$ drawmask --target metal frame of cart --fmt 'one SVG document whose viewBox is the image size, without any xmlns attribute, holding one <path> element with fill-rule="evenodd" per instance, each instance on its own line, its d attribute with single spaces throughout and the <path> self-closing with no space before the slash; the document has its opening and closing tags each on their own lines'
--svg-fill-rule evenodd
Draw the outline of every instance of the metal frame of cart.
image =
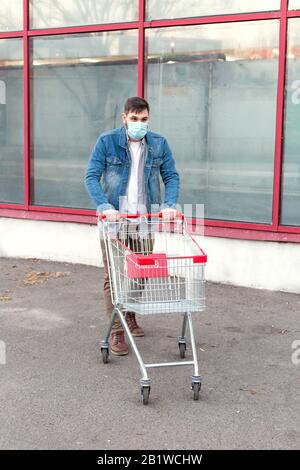
<svg viewBox="0 0 300 470">
<path fill-rule="evenodd" d="M 194 399 L 198 400 L 202 381 L 199 371 L 197 354 L 192 319 L 192 313 L 203 311 L 205 307 L 204 284 L 204 269 L 207 259 L 206 255 L 189 232 L 186 221 L 183 216 L 172 221 L 164 221 L 161 214 L 127 215 L 121 215 L 117 221 L 111 222 L 103 216 L 99 217 L 99 227 L 104 238 L 109 270 L 111 292 L 114 308 L 105 338 L 101 344 L 103 362 L 107 364 L 109 357 L 109 338 L 116 315 L 120 320 L 135 355 L 138 361 L 142 377 L 140 381 L 143 404 L 148 404 L 151 382 L 148 376 L 148 369 L 152 368 L 176 366 L 193 366 L 194 372 L 191 378 Z M 188 361 L 152 363 L 144 363 L 124 316 L 126 310 L 142 315 L 168 314 L 179 313 L 183 315 L 181 330 L 178 340 L 179 351 L 181 360 L 185 358 L 187 340 L 185 335 L 188 323 L 189 328 L 193 359 Z"/>
</svg>

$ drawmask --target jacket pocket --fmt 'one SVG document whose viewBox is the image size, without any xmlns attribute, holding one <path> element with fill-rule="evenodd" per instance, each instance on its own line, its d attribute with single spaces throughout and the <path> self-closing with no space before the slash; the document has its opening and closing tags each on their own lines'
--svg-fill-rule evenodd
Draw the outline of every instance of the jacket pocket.
<svg viewBox="0 0 300 470">
<path fill-rule="evenodd" d="M 155 157 L 157 158 L 153 158 L 152 165 L 153 168 L 157 168 L 160 167 L 161 163 L 162 164 L 163 159 L 160 157 Z"/>
<path fill-rule="evenodd" d="M 107 166 L 114 165 L 122 165 L 123 163 L 120 159 L 119 157 L 115 156 L 110 156 L 110 155 L 106 157 L 106 162 Z"/>
</svg>

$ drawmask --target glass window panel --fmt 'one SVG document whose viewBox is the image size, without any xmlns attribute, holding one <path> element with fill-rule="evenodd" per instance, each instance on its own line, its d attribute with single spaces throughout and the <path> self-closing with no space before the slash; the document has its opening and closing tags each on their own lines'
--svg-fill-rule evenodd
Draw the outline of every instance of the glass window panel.
<svg viewBox="0 0 300 470">
<path fill-rule="evenodd" d="M 23 29 L 23 0 L 0 0 L 0 31 L 14 31 Z"/>
<path fill-rule="evenodd" d="M 283 185 L 281 222 L 285 225 L 295 225 L 300 226 L 300 128 L 300 32 L 300 19 L 289 19 L 288 38 L 287 63 L 286 100 L 285 121 L 284 146 L 283 175 Z"/>
<path fill-rule="evenodd" d="M 148 98 L 150 103 L 152 128 L 167 137 L 173 150 L 181 176 L 181 203 L 205 203 L 205 218 L 263 223 L 270 223 L 272 218 L 272 199 L 278 60 L 279 21 L 265 21 L 157 29 L 147 31 L 148 61 Z"/>
<path fill-rule="evenodd" d="M 31 93 L 33 124 L 31 139 L 31 154 L 33 158 L 31 165 L 31 201 L 35 204 L 81 208 L 93 208 L 84 186 L 84 175 L 89 155 L 100 133 L 122 125 L 121 114 L 126 97 L 136 95 L 137 71 L 137 52 L 138 44 L 136 31 L 110 32 L 37 38 L 32 39 L 33 61 Z"/>
<path fill-rule="evenodd" d="M 184 1 L 164 0 L 147 0 L 147 16 L 148 20 L 155 19 L 167 19 L 188 17 L 216 15 L 223 14 L 229 14 L 267 11 L 280 9 L 280 0 L 242 0 L 227 0 L 225 3 L 224 0 L 188 0 Z"/>
<path fill-rule="evenodd" d="M 23 203 L 23 194 L 24 190 L 23 181 L 24 170 L 23 151 L 23 45 L 22 40 L 16 39 L 1 39 L 0 42 L 0 202 L 13 203 Z"/>
<path fill-rule="evenodd" d="M 300 0 L 289 0 L 289 9 L 291 10 L 300 9 Z"/>
<path fill-rule="evenodd" d="M 101 23 L 131 22 L 138 20 L 138 0 L 30 0 L 30 23 L 32 28 L 46 28 L 81 25 L 89 25 Z"/>
</svg>

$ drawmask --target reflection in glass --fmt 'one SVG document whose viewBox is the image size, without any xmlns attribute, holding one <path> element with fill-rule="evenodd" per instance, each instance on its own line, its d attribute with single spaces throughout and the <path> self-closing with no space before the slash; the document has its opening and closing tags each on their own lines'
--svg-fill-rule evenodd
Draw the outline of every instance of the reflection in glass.
<svg viewBox="0 0 300 470">
<path fill-rule="evenodd" d="M 24 167 L 23 158 L 23 47 L 22 40 L 16 39 L 1 39 L 0 42 L 0 202 L 13 203 L 23 203 L 23 181 Z"/>
<path fill-rule="evenodd" d="M 31 202 L 35 204 L 83 208 L 93 208 L 84 187 L 84 174 L 90 153 L 100 133 L 121 125 L 121 114 L 126 97 L 136 95 L 137 71 L 137 32 L 119 31 L 118 32 L 94 33 L 87 35 L 75 35 L 34 38 L 32 43 L 33 55 L 32 84 L 31 88 L 33 125 L 31 140 L 31 155 L 33 159 L 31 163 Z"/>
<path fill-rule="evenodd" d="M 0 31 L 14 31 L 23 29 L 23 0 L 0 0 Z"/>
<path fill-rule="evenodd" d="M 300 226 L 300 123 L 300 27 L 300 23 L 299 19 L 289 19 L 288 38 L 287 65 L 286 98 L 284 145 L 283 174 L 282 205 L 281 210 L 281 223 L 285 225 L 295 225 Z"/>
<path fill-rule="evenodd" d="M 291 10 L 300 9 L 300 0 L 289 0 L 289 9 Z"/>
<path fill-rule="evenodd" d="M 181 176 L 181 203 L 205 203 L 205 218 L 270 223 L 272 218 L 272 200 L 278 58 L 279 24 L 276 20 L 264 21 L 149 30 L 147 34 L 148 58 L 148 97 L 151 108 L 151 127 L 167 137 L 173 150 Z"/>
<path fill-rule="evenodd" d="M 155 19 L 167 19 L 198 16 L 204 16 L 224 14 L 228 14 L 267 11 L 280 9 L 280 0 L 270 0 L 266 1 L 258 0 L 227 0 L 225 3 L 224 0 L 200 0 L 188 0 L 184 1 L 164 0 L 147 0 L 147 16 L 148 20 Z"/>
<path fill-rule="evenodd" d="M 137 21 L 138 17 L 138 0 L 46 0 L 30 0 L 30 23 L 32 28 L 46 28 L 81 25 L 103 24 L 107 23 L 126 22 Z"/>
</svg>

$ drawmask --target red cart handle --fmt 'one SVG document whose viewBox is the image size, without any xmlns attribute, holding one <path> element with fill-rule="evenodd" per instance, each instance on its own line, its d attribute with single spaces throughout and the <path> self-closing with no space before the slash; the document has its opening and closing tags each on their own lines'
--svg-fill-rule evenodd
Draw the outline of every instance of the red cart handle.
<svg viewBox="0 0 300 470">
<path fill-rule="evenodd" d="M 119 214 L 117 220 L 116 218 L 116 222 L 118 219 L 134 219 L 143 217 L 152 218 L 162 218 L 163 216 L 162 210 L 161 212 L 157 213 L 134 214 Z M 185 220 L 185 217 L 183 213 L 178 212 L 178 215 L 175 217 L 175 220 L 179 218 L 179 214 L 180 214 L 180 218 L 181 220 Z M 105 220 L 107 216 L 104 214 L 99 215 L 99 221 Z M 174 219 L 170 219 L 170 221 L 173 221 Z"/>
</svg>

